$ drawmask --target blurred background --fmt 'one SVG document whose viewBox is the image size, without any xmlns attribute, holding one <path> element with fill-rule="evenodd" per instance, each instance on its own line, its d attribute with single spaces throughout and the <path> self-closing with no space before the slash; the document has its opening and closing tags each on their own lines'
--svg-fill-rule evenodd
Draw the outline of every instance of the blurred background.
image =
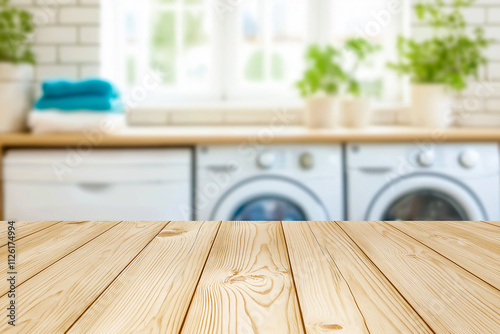
<svg viewBox="0 0 500 334">
<path fill-rule="evenodd" d="M 0 136 L 2 159 L 2 219 L 41 220 L 474 220 L 496 220 L 500 218 L 500 169 L 498 143 L 500 139 L 500 39 L 500 0 L 164 0 L 57 0 L 51 1 L 15 0 L 0 2 Z"/>
</svg>

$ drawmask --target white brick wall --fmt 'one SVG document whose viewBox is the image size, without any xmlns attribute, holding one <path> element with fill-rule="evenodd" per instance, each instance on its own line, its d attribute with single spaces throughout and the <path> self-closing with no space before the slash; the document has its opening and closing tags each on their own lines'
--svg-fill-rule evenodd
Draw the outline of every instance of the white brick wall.
<svg viewBox="0 0 500 334">
<path fill-rule="evenodd" d="M 12 0 L 12 3 L 29 10 L 33 13 L 38 28 L 34 36 L 34 50 L 38 57 L 35 82 L 38 88 L 41 80 L 53 77 L 80 78 L 99 75 L 100 0 Z M 479 84 L 475 79 L 469 88 L 458 97 L 456 103 L 458 110 L 465 108 L 474 114 L 498 114 L 500 123 L 500 0 L 477 0 L 474 6 L 465 12 L 467 21 L 474 27 L 479 26 L 485 27 L 487 36 L 499 40 L 487 50 L 487 55 L 491 62 L 482 72 Z M 429 29 L 417 22 L 413 14 L 412 25 L 412 30 L 415 37 L 419 38 L 426 37 L 429 33 Z M 383 122 L 390 122 L 397 118 L 386 114 Z M 478 99 L 477 103 L 470 102 L 474 99 Z M 487 82 L 487 89 L 483 88 L 485 82 Z"/>
<path fill-rule="evenodd" d="M 474 5 L 464 11 L 467 22 L 471 25 L 471 29 L 478 27 L 483 27 L 488 38 L 496 39 L 496 42 L 487 49 L 486 54 L 490 62 L 486 68 L 482 69 L 479 80 L 471 79 L 469 86 L 465 91 L 458 95 L 455 101 L 455 109 L 457 113 L 465 113 L 463 114 L 457 114 L 457 119 L 461 120 L 459 124 L 466 125 L 469 120 L 476 125 L 479 123 L 472 118 L 495 114 L 498 114 L 498 124 L 493 125 L 500 125 L 500 0 L 476 0 Z M 426 38 L 430 32 L 428 27 L 422 25 L 413 14 L 412 19 L 412 33 L 417 39 Z"/>
<path fill-rule="evenodd" d="M 100 0 L 11 0 L 11 3 L 28 10 L 34 14 L 34 18 L 37 28 L 33 37 L 34 52 L 37 56 L 37 67 L 35 71 L 35 90 L 37 96 L 40 92 L 40 82 L 45 79 L 52 78 L 66 77 L 75 79 L 99 75 L 100 55 L 99 45 L 100 25 Z"/>
</svg>

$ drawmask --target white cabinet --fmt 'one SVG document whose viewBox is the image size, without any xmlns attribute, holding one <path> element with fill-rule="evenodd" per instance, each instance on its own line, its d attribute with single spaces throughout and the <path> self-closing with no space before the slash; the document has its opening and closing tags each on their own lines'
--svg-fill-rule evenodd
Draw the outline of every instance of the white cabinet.
<svg viewBox="0 0 500 334">
<path fill-rule="evenodd" d="M 192 220 L 192 151 L 188 149 L 96 149 L 86 152 L 80 152 L 69 149 L 52 149 L 22 150 L 9 150 L 4 157 L 4 201 L 5 219 L 22 220 Z"/>
</svg>

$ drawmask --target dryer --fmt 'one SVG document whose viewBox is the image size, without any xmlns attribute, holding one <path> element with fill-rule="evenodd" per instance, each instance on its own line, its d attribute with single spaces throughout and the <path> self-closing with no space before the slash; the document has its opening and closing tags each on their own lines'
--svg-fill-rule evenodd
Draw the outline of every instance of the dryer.
<svg viewBox="0 0 500 334">
<path fill-rule="evenodd" d="M 406 144 L 365 144 L 349 144 L 346 149 L 348 220 L 403 220 L 408 221 L 419 220 L 423 221 L 442 220 L 454 221 L 469 220 L 498 220 L 500 216 L 499 208 L 500 194 L 499 162 L 498 145 L 494 143 L 459 143 L 425 144 L 410 143 Z"/>
<path fill-rule="evenodd" d="M 196 157 L 196 190 L 195 211 L 197 220 L 246 220 L 257 221 L 280 220 L 341 220 L 344 216 L 342 169 L 342 149 L 340 145 L 284 145 L 254 146 L 244 145 L 236 146 L 216 145 L 198 147 Z"/>
</svg>

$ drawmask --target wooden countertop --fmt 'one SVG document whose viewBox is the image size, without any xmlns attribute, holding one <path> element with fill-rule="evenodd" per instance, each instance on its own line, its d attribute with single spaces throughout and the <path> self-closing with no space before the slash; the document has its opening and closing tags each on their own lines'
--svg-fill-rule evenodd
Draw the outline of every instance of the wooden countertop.
<svg viewBox="0 0 500 334">
<path fill-rule="evenodd" d="M 487 128 L 451 129 L 446 130 L 405 127 L 372 127 L 363 129 L 310 130 L 298 127 L 287 128 L 271 125 L 267 127 L 211 127 L 131 128 L 118 133 L 107 134 L 103 132 L 44 135 L 22 134 L 0 134 L 0 147 L 45 147 L 73 145 L 110 146 L 175 146 L 205 144 L 229 144 L 254 143 L 258 144 L 277 143 L 309 143 L 354 142 L 401 142 L 424 141 L 439 142 L 462 141 L 500 141 L 500 129 Z"/>
<path fill-rule="evenodd" d="M 0 332 L 7 333 L 236 333 L 500 333 L 500 223 L 490 222 L 175 222 L 16 222 L 17 327 L 8 326 L 5 316 L 0 325 Z M 3 273 L 7 272 L 7 223 L 3 221 L 0 233 Z M 4 313 L 9 302 L 7 284 L 1 284 Z"/>
</svg>

